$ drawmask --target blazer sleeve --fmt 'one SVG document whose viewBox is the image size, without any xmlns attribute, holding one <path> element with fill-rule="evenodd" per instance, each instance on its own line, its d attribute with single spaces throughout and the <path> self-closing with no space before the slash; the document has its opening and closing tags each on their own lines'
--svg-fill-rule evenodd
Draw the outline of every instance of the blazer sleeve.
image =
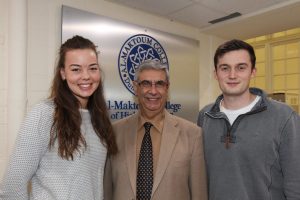
<svg viewBox="0 0 300 200">
<path fill-rule="evenodd" d="M 200 128 L 198 126 L 197 131 L 197 135 L 193 142 L 192 155 L 190 169 L 189 181 L 191 193 L 191 200 L 207 200 L 207 182 L 205 165 L 203 147 L 202 132 Z"/>
</svg>

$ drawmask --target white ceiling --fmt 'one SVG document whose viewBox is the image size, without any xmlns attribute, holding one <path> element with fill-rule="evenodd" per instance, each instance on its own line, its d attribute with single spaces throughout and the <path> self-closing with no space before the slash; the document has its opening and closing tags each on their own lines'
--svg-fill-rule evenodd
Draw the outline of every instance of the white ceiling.
<svg viewBox="0 0 300 200">
<path fill-rule="evenodd" d="M 116 3 L 147 12 L 162 16 L 173 21 L 176 21 L 197 27 L 204 33 L 215 35 L 222 38 L 236 38 L 245 39 L 262 35 L 281 31 L 293 28 L 300 27 L 300 0 L 105 0 L 107 1 Z M 242 14 L 241 16 L 214 24 L 210 24 L 209 21 L 224 17 L 233 13 L 238 12 Z"/>
</svg>

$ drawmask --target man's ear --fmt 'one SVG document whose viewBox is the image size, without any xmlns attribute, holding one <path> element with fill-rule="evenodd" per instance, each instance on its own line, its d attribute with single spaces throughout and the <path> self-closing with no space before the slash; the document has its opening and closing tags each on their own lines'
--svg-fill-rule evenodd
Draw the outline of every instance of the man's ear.
<svg viewBox="0 0 300 200">
<path fill-rule="evenodd" d="M 213 73 L 214 73 L 214 76 L 215 80 L 218 80 L 216 68 Z"/>
<path fill-rule="evenodd" d="M 253 68 L 251 74 L 251 78 L 254 78 L 256 76 L 257 68 L 255 68 L 257 67 Z"/>
<path fill-rule="evenodd" d="M 137 84 L 139 84 L 135 81 L 131 82 L 133 83 L 133 87 L 135 95 L 137 94 Z"/>
</svg>

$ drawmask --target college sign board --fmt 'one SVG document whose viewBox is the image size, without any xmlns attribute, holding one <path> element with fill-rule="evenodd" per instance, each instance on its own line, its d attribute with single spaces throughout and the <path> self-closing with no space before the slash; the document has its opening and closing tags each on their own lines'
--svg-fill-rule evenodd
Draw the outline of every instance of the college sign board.
<svg viewBox="0 0 300 200">
<path fill-rule="evenodd" d="M 103 71 L 103 79 L 105 96 L 111 119 L 113 121 L 123 118 L 137 112 L 138 106 L 134 93 L 132 80 L 134 79 L 135 72 L 140 63 L 146 60 L 153 59 L 158 60 L 169 68 L 170 74 L 170 79 L 169 98 L 166 104 L 166 109 L 171 113 L 195 122 L 198 114 L 199 101 L 198 90 L 199 92 L 198 69 L 199 64 L 198 59 L 199 46 L 198 41 L 151 29 L 140 26 L 128 23 L 66 6 L 62 6 L 62 42 L 75 35 L 79 35 L 88 38 L 98 46 L 100 65 Z"/>
</svg>

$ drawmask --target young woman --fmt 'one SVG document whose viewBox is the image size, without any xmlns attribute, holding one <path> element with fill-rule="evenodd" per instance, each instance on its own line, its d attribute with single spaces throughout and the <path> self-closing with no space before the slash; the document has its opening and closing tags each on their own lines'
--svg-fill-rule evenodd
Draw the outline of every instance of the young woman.
<svg viewBox="0 0 300 200">
<path fill-rule="evenodd" d="M 80 36 L 75 36 L 69 39 L 60 47 L 59 58 L 51 89 L 51 94 L 49 98 L 35 106 L 27 116 L 21 127 L 11 159 L 0 190 L 0 199 L 35 199 L 40 200 L 44 199 L 67 200 L 103 200 L 103 173 L 107 153 L 111 155 L 117 152 L 114 134 L 108 117 L 107 110 L 103 94 L 103 90 L 96 46 L 89 40 Z M 31 191 L 29 196 L 27 189 L 29 180 L 31 183 Z"/>
</svg>

